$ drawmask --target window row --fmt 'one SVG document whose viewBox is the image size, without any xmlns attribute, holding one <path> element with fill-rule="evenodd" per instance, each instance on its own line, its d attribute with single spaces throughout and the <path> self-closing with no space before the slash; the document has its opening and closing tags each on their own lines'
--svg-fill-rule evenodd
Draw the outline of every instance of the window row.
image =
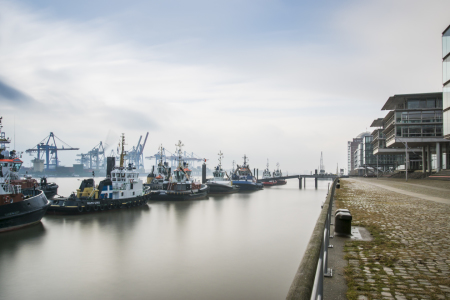
<svg viewBox="0 0 450 300">
<path fill-rule="evenodd" d="M 407 100 L 407 109 L 411 109 L 430 108 L 442 108 L 442 99 L 436 99 L 432 98 L 430 99 L 411 99 Z M 450 73 L 450 68 L 449 71 Z"/>
<path fill-rule="evenodd" d="M 402 112 L 396 112 L 395 116 L 397 125 L 399 123 L 438 123 L 442 122 L 442 118 L 443 114 L 441 110 L 437 111 L 424 111 Z"/>
<path fill-rule="evenodd" d="M 423 125 L 421 126 L 398 126 L 396 129 L 396 136 L 399 137 L 417 137 L 438 136 L 442 136 L 442 125 Z"/>
</svg>

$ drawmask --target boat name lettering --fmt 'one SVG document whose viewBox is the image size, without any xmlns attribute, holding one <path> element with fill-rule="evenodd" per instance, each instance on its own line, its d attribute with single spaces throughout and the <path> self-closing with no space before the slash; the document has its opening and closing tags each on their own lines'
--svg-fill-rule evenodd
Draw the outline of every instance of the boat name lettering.
<svg viewBox="0 0 450 300">
<path fill-rule="evenodd" d="M 85 204 L 89 205 L 93 205 L 100 204 L 100 201 L 95 201 L 93 202 L 88 202 Z"/>
<path fill-rule="evenodd" d="M 19 211 L 16 211 L 14 212 L 7 213 L 3 216 L 9 216 L 14 215 L 19 213 Z"/>
</svg>

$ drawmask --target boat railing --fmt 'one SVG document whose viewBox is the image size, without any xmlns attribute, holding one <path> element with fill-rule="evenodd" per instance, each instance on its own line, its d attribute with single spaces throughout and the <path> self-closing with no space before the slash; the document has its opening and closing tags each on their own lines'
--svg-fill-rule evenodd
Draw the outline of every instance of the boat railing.
<svg viewBox="0 0 450 300">
<path fill-rule="evenodd" d="M 286 299 L 292 300 L 297 299 L 307 300 L 314 299 L 323 299 L 323 283 L 324 277 L 331 277 L 332 270 L 328 268 L 328 253 L 330 233 L 330 228 L 332 209 L 334 198 L 335 187 L 339 179 L 335 178 L 330 191 L 330 188 L 325 202 L 323 205 L 321 213 L 317 221 L 306 250 L 296 274 L 288 292 Z"/>
</svg>

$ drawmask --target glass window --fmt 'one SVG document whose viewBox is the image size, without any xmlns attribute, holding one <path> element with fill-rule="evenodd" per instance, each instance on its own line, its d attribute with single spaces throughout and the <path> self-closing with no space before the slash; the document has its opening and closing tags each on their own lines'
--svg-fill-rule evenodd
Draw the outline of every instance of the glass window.
<svg viewBox="0 0 450 300">
<path fill-rule="evenodd" d="M 420 102 L 420 100 L 408 100 L 407 104 L 407 108 L 410 109 L 412 109 L 419 108 Z"/>
<path fill-rule="evenodd" d="M 402 132 L 401 136 L 406 137 L 408 137 L 408 127 L 404 127 L 402 128 Z"/>
<path fill-rule="evenodd" d="M 444 33 L 442 39 L 442 57 L 445 57 L 450 51 L 450 29 L 445 32 Z"/>
<path fill-rule="evenodd" d="M 433 111 L 425 111 L 423 112 L 422 113 L 422 122 L 426 123 L 433 122 L 434 122 L 435 116 L 435 112 Z"/>
<path fill-rule="evenodd" d="M 443 112 L 441 111 L 435 111 L 435 122 L 442 122 L 443 116 Z"/>
<path fill-rule="evenodd" d="M 442 126 L 438 125 L 437 127 L 436 125 L 436 136 L 442 136 Z"/>
<path fill-rule="evenodd" d="M 426 108 L 427 106 L 427 101 L 425 100 L 420 100 L 419 107 L 420 108 Z"/>
<path fill-rule="evenodd" d="M 412 126 L 410 127 L 409 128 L 409 137 L 416 137 L 421 136 L 421 127 L 417 126 Z"/>
<path fill-rule="evenodd" d="M 450 78 L 450 56 L 446 58 L 443 63 L 443 83 L 447 82 Z"/>
<path fill-rule="evenodd" d="M 402 136 L 402 127 L 397 127 L 396 132 L 396 136 Z"/>
<path fill-rule="evenodd" d="M 434 108 L 436 107 L 435 103 L 436 105 L 435 101 L 436 103 L 435 99 L 427 99 L 426 102 L 426 108 Z"/>
<path fill-rule="evenodd" d="M 395 115 L 397 124 L 398 123 L 402 122 L 401 121 L 402 112 L 401 114 L 401 112 L 396 112 Z"/>
<path fill-rule="evenodd" d="M 402 112 L 401 119 L 402 117 L 402 122 L 400 123 L 408 123 L 408 113 L 406 112 Z"/>
<path fill-rule="evenodd" d="M 435 126 L 433 125 L 424 125 L 423 128 L 423 136 L 435 136 Z"/>
<path fill-rule="evenodd" d="M 419 112 L 410 112 L 408 117 L 409 119 L 409 123 L 420 123 L 421 121 L 421 113 Z"/>
</svg>

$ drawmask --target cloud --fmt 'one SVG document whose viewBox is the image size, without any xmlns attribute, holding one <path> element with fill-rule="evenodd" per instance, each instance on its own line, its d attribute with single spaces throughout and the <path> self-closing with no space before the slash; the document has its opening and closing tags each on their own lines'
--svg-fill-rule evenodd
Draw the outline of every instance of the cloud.
<svg viewBox="0 0 450 300">
<path fill-rule="evenodd" d="M 239 6 L 243 10 L 235 10 L 235 3 L 202 6 L 204 1 L 197 1 L 188 5 L 195 14 L 191 15 L 181 10 L 172 13 L 173 2 L 169 5 L 152 2 L 141 8 L 137 3 L 116 8 L 114 3 L 104 11 L 98 7 L 87 16 L 69 8 L 64 15 L 49 8 L 22 5 L 0 0 L 0 95 L 11 94 L 9 88 L 28 97 L 30 105 L 12 106 L 15 102 L 9 97 L 7 108 L 1 107 L 6 125 L 13 115 L 21 119 L 17 128 L 20 139 L 18 145 L 25 149 L 52 131 L 70 144 L 85 151 L 90 150 L 111 130 L 125 133 L 130 141 L 150 131 L 145 153 L 154 153 L 160 143 L 173 146 L 179 138 L 186 144 L 187 150 L 212 159 L 220 148 L 229 160 L 241 160 L 244 152 L 251 157 L 252 165 L 263 167 L 267 158 L 293 170 L 315 169 L 322 150 L 327 161 L 346 165 L 346 142 L 369 126 L 372 120 L 381 115 L 380 109 L 385 100 L 392 94 L 437 91 L 441 87 L 440 34 L 449 21 L 445 13 L 450 7 L 446 2 L 390 1 L 363 2 L 349 1 L 323 8 L 269 1 L 257 5 L 253 2 Z M 61 156 L 67 166 L 74 160 Z"/>
<path fill-rule="evenodd" d="M 17 104 L 22 104 L 29 103 L 33 100 L 28 96 L 22 92 L 7 84 L 0 80 L 0 104 L 3 101 L 11 102 Z"/>
</svg>

